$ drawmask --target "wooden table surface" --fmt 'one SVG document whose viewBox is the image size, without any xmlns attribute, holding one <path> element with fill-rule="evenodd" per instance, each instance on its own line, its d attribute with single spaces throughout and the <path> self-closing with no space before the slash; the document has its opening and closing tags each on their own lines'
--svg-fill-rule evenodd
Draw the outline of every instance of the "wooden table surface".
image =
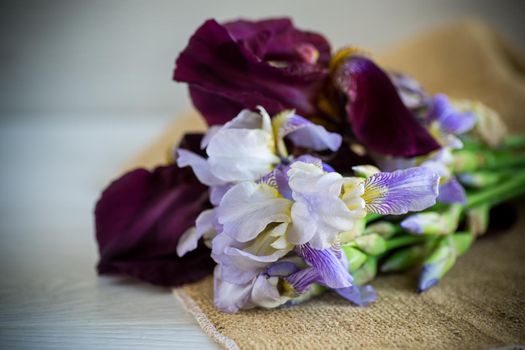
<svg viewBox="0 0 525 350">
<path fill-rule="evenodd" d="M 159 349 L 216 348 L 215 344 L 202 332 L 194 320 L 168 291 L 124 278 L 97 276 L 94 268 L 97 258 L 92 212 L 94 204 L 101 190 L 124 163 L 145 147 L 163 131 L 169 121 L 149 116 L 133 119 L 98 116 L 93 118 L 57 119 L 44 117 L 4 120 L 0 121 L 0 160 L 1 164 L 0 209 L 0 349 L 93 349 Z"/>
</svg>

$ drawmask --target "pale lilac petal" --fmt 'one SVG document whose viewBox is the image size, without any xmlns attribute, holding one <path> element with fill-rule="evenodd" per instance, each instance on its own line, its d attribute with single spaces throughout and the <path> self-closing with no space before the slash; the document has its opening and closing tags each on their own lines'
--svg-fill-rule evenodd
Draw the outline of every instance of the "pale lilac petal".
<svg viewBox="0 0 525 350">
<path fill-rule="evenodd" d="M 208 128 L 208 129 L 201 141 L 200 146 L 201 149 L 205 149 L 208 145 L 211 139 L 222 127 L 222 126 L 217 125 L 213 125 Z"/>
<path fill-rule="evenodd" d="M 325 249 L 331 246 L 339 232 L 348 231 L 352 229 L 354 221 L 350 211 L 342 200 L 338 197 L 320 193 L 308 194 L 303 195 L 294 193 L 294 198 L 296 201 L 293 205 L 291 210 L 292 224 L 288 233 L 288 241 L 293 244 L 298 245 L 308 242 L 316 249 Z"/>
<path fill-rule="evenodd" d="M 242 309 L 250 308 L 254 306 L 250 300 L 254 280 L 243 284 L 235 284 L 224 281 L 220 275 L 219 269 L 218 265 L 215 269 L 214 278 L 214 304 L 216 308 L 223 312 L 234 313 Z"/>
<path fill-rule="evenodd" d="M 439 176 L 433 171 L 424 167 L 416 167 L 408 169 L 395 171 L 390 173 L 384 172 L 378 173 L 366 179 L 365 184 L 365 194 L 362 196 L 366 203 L 366 211 L 386 215 L 401 215 L 411 211 L 420 211 L 429 207 L 435 204 L 438 193 L 438 188 Z"/>
<path fill-rule="evenodd" d="M 289 179 L 287 173 L 290 167 L 286 166 L 279 166 L 274 169 L 274 174 L 277 186 L 279 192 L 283 197 L 288 199 L 293 200 L 292 191 L 289 185 Z"/>
<path fill-rule="evenodd" d="M 429 114 L 429 120 L 435 120 L 439 123 L 441 131 L 451 134 L 462 134 L 472 129 L 476 123 L 476 117 L 474 113 L 458 111 L 450 102 L 447 96 L 443 94 L 438 94 L 434 96 L 432 108 Z"/>
<path fill-rule="evenodd" d="M 274 308 L 284 304 L 290 299 L 290 298 L 281 296 L 277 287 L 279 279 L 278 277 L 272 277 L 268 278 L 263 275 L 259 275 L 255 281 L 252 291 L 251 296 L 251 300 L 255 305 L 266 308 Z"/>
<path fill-rule="evenodd" d="M 337 258 L 332 249 L 326 249 L 320 250 L 314 249 L 308 244 L 297 246 L 297 253 L 311 266 L 318 272 L 324 284 L 331 288 L 344 288 L 352 286 L 352 278 L 345 267 L 343 262 Z"/>
<path fill-rule="evenodd" d="M 377 295 L 374 288 L 371 285 L 359 286 L 352 285 L 352 286 L 344 288 L 334 289 L 337 293 L 346 299 L 359 306 L 366 306 L 376 301 L 377 299 Z"/>
<path fill-rule="evenodd" d="M 299 269 L 297 265 L 292 262 L 288 261 L 280 261 L 272 264 L 265 271 L 266 275 L 274 277 L 276 276 L 279 277 L 285 277 L 290 275 L 298 271 Z"/>
<path fill-rule="evenodd" d="M 184 256 L 187 252 L 195 250 L 197 247 L 199 239 L 205 234 L 214 231 L 215 209 L 204 210 L 196 219 L 196 224 L 195 228 L 191 228 L 182 235 L 178 242 L 176 251 L 178 256 L 180 257 Z"/>
<path fill-rule="evenodd" d="M 265 184 L 259 184 L 248 182 L 243 182 L 232 187 L 223 197 L 218 209 L 218 222 L 223 225 L 223 231 L 240 242 L 246 242 L 251 240 L 257 236 L 269 223 L 281 223 L 290 221 L 289 213 L 292 202 L 284 198 L 280 197 L 276 189 Z"/>
<path fill-rule="evenodd" d="M 287 137 L 297 146 L 308 148 L 313 150 L 320 151 L 328 149 L 335 152 L 340 146 L 342 142 L 342 137 L 337 133 L 328 132 L 323 126 L 315 124 L 300 116 L 296 115 L 291 115 L 280 125 L 279 132 L 279 136 L 283 138 Z"/>
<path fill-rule="evenodd" d="M 226 182 L 215 176 L 212 172 L 209 164 L 207 160 L 199 155 L 193 152 L 183 149 L 177 149 L 177 164 L 179 168 L 190 166 L 198 179 L 202 183 L 208 186 L 212 186 L 221 185 Z"/>
<path fill-rule="evenodd" d="M 437 198 L 438 201 L 449 204 L 454 203 L 466 204 L 467 199 L 465 191 L 463 187 L 455 177 L 451 177 L 449 180 L 439 185 L 439 195 Z"/>
<path fill-rule="evenodd" d="M 218 206 L 224 195 L 233 185 L 234 184 L 228 184 L 212 186 L 211 186 L 209 190 L 209 196 L 211 204 L 215 206 Z"/>
</svg>

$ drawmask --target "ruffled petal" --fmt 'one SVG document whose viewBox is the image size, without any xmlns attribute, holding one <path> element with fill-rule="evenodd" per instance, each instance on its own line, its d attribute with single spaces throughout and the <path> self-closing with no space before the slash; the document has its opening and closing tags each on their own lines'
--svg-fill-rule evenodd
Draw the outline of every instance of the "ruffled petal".
<svg viewBox="0 0 525 350">
<path fill-rule="evenodd" d="M 290 165 L 290 167 L 287 173 L 289 180 L 289 186 L 294 193 L 299 193 L 303 194 L 308 193 L 319 193 L 326 195 L 338 196 L 341 192 L 341 188 L 343 183 L 343 178 L 340 174 L 333 172 L 327 173 L 320 167 L 316 164 L 311 163 L 307 163 L 303 161 L 296 161 Z"/>
<path fill-rule="evenodd" d="M 207 160 L 201 156 L 193 152 L 183 149 L 176 149 L 177 156 L 177 160 L 176 160 L 178 167 L 182 168 L 187 166 L 191 167 L 195 175 L 199 180 L 202 183 L 208 186 L 215 186 L 222 185 L 226 182 L 220 179 L 213 174 L 210 166 Z"/>
<path fill-rule="evenodd" d="M 419 211 L 427 208 L 435 204 L 438 193 L 438 187 L 439 177 L 436 173 L 429 169 L 424 167 L 417 167 L 404 170 L 399 170 L 391 173 L 383 172 L 373 175 L 365 180 L 365 191 L 363 198 L 366 203 L 366 211 L 386 215 L 401 215 L 411 211 Z"/>
<path fill-rule="evenodd" d="M 351 56 L 339 66 L 335 73 L 335 84 L 338 89 L 346 98 L 346 111 L 349 123 L 357 139 L 367 147 L 380 154 L 404 157 L 412 157 L 427 154 L 441 147 L 416 119 L 403 103 L 387 74 L 368 58 L 357 56 Z"/>
<path fill-rule="evenodd" d="M 209 157 L 208 161 L 212 173 L 217 177 L 226 182 L 255 181 L 272 170 L 273 166 L 279 162 L 279 158 L 274 154 L 273 137 L 271 133 L 260 129 L 223 129 L 216 133 L 210 141 L 206 151 Z"/>
<path fill-rule="evenodd" d="M 352 230 L 354 223 L 354 219 L 350 211 L 342 200 L 335 196 L 326 195 L 319 193 L 314 194 L 294 194 L 295 203 L 293 204 L 291 212 L 292 224 L 288 233 L 288 239 L 290 243 L 297 245 L 308 242 L 316 249 L 325 249 L 330 247 L 340 232 Z"/>
<path fill-rule="evenodd" d="M 213 20 L 206 21 L 191 38 L 188 45 L 177 59 L 174 80 L 188 83 L 190 87 L 190 95 L 196 108 L 200 111 L 210 125 L 223 124 L 244 108 L 252 109 L 259 105 L 264 106 L 272 115 L 289 108 L 295 109 L 302 115 L 314 115 L 317 110 L 316 101 L 328 75 L 327 63 L 330 57 L 330 48 L 328 42 L 320 35 L 297 30 L 289 19 L 280 19 L 260 22 L 239 21 L 222 25 Z M 316 60 L 311 59 L 317 55 L 308 54 L 315 51 L 319 54 Z"/>
<path fill-rule="evenodd" d="M 209 234 L 215 232 L 214 223 L 216 216 L 215 209 L 210 209 L 202 212 L 197 218 L 195 223 L 195 227 L 187 230 L 180 238 L 178 242 L 177 249 L 177 255 L 180 257 L 184 256 L 187 252 L 195 250 L 197 247 L 199 239 L 203 237 L 205 234 Z"/>
<path fill-rule="evenodd" d="M 208 206 L 207 189 L 189 172 L 179 168 L 175 165 L 156 168 L 152 171 L 140 169 L 129 172 L 109 185 L 104 191 L 95 208 L 95 217 L 96 235 L 99 246 L 100 258 L 98 265 L 99 274 L 114 273 L 125 274 L 154 284 L 173 286 L 197 280 L 210 273 L 214 263 L 209 257 L 209 250 L 201 245 L 197 249 L 181 258 L 177 256 L 176 250 L 179 239 L 194 223 L 198 215 Z"/>
<path fill-rule="evenodd" d="M 233 313 L 237 312 L 241 309 L 246 309 L 256 306 L 250 301 L 254 280 L 241 284 L 236 284 L 228 282 L 222 279 L 219 266 L 216 266 L 214 274 L 214 304 L 216 308 L 223 312 L 229 313 Z"/>
<path fill-rule="evenodd" d="M 336 151 L 341 145 L 342 141 L 342 137 L 337 133 L 328 132 L 323 126 L 315 124 L 291 111 L 291 112 L 284 115 L 278 116 L 274 119 L 274 123 L 278 122 L 278 134 L 281 139 L 287 137 L 297 146 L 308 148 L 317 151 L 327 150 Z"/>
<path fill-rule="evenodd" d="M 256 237 L 269 223 L 290 222 L 290 214 L 291 202 L 284 198 L 280 197 L 276 189 L 264 184 L 257 184 L 248 182 L 244 182 L 234 186 L 225 194 L 218 209 L 218 220 L 223 226 L 224 231 L 233 238 L 241 242 L 246 242 Z"/>
</svg>

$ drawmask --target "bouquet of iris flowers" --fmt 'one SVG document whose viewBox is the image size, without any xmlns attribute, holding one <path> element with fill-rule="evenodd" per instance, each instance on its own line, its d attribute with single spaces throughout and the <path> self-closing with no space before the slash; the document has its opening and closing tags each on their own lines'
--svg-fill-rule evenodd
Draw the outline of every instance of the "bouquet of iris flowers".
<svg viewBox="0 0 525 350">
<path fill-rule="evenodd" d="M 417 267 L 421 270 L 417 290 L 422 293 L 437 284 L 472 243 L 499 219 L 511 224 L 511 216 L 490 217 L 493 208 L 525 193 L 525 135 L 510 136 L 496 112 L 477 101 L 453 99 L 443 94 L 428 94 L 418 82 L 402 73 L 383 70 L 363 51 L 349 46 L 334 53 L 323 35 L 297 29 L 288 18 L 257 21 L 240 20 L 221 24 L 211 19 L 198 28 L 175 63 L 174 80 L 187 83 L 192 102 L 210 127 L 205 134 L 187 134 L 173 151 L 169 163 L 153 170 L 137 169 L 129 172 L 107 186 L 95 208 L 97 238 L 100 250 L 99 273 L 121 273 L 158 285 L 177 286 L 213 274 L 215 307 L 227 313 L 254 307 L 270 308 L 298 304 L 329 290 L 362 307 L 376 301 L 376 292 L 368 283 L 380 272 L 397 272 Z"/>
</svg>

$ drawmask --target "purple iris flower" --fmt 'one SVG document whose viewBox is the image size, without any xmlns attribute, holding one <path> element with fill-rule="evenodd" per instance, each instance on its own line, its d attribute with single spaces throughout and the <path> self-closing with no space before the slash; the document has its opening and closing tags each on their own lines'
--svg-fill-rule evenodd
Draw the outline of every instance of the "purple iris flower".
<svg viewBox="0 0 525 350">
<path fill-rule="evenodd" d="M 252 109 L 259 105 L 264 106 L 271 115 L 286 109 L 295 109 L 300 115 L 311 116 L 318 112 L 316 102 L 328 76 L 328 63 L 330 59 L 330 46 L 324 37 L 318 34 L 297 29 L 289 18 L 281 18 L 258 21 L 249 21 L 243 20 L 220 24 L 213 20 L 208 20 L 194 33 L 187 46 L 177 59 L 174 74 L 174 80 L 188 83 L 192 102 L 205 118 L 209 125 L 224 124 L 244 108 Z"/>
</svg>

